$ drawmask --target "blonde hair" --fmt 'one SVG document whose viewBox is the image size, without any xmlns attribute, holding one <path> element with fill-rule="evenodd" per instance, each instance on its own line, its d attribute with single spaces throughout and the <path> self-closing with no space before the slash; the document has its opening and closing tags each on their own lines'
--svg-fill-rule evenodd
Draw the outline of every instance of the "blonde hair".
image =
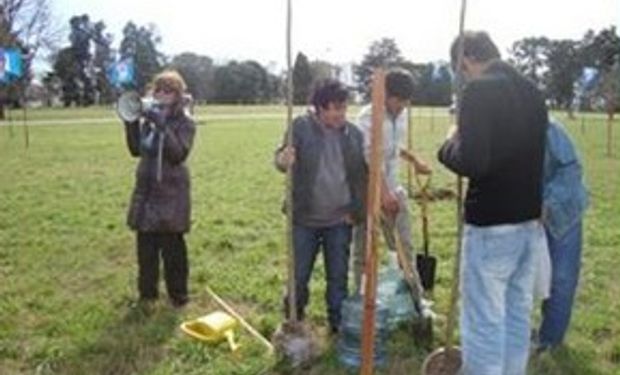
<svg viewBox="0 0 620 375">
<path fill-rule="evenodd" d="M 152 90 L 156 90 L 159 88 L 163 88 L 170 91 L 175 92 L 180 98 L 184 94 L 187 89 L 187 86 L 182 76 L 175 70 L 165 70 L 155 76 L 151 84 Z"/>
</svg>

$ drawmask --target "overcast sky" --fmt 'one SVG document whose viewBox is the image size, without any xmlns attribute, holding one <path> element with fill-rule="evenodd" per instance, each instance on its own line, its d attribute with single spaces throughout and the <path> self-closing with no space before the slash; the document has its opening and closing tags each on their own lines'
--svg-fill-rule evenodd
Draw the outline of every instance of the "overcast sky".
<svg viewBox="0 0 620 375">
<path fill-rule="evenodd" d="M 114 48 L 120 43 L 122 27 L 131 19 L 139 25 L 156 24 L 163 40 L 160 50 L 169 55 L 190 51 L 210 56 L 217 61 L 254 59 L 263 64 L 281 67 L 285 65 L 285 0 L 52 0 L 54 12 L 65 24 L 71 16 L 88 13 L 93 21 L 103 20 L 115 37 Z M 372 41 L 385 37 L 394 38 L 406 58 L 416 62 L 423 62 L 446 59 L 449 45 L 457 32 L 460 0 L 429 0 L 425 1 L 403 0 L 293 0 L 293 49 L 307 54 L 311 60 L 319 58 L 339 63 L 359 61 Z M 612 25 L 620 26 L 620 0 L 469 0 L 466 18 L 466 29 L 486 29 L 504 53 L 514 41 L 523 37 L 544 35 L 553 38 L 581 38 L 588 28 L 597 30 Z"/>
</svg>

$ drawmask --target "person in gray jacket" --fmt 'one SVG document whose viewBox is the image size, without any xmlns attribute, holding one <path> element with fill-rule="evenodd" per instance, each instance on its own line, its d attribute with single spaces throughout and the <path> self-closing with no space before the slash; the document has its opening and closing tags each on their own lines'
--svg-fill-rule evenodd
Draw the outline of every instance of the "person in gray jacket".
<svg viewBox="0 0 620 375">
<path fill-rule="evenodd" d="M 287 145 L 287 134 L 282 144 L 276 151 L 275 164 L 282 173 L 292 166 L 293 170 L 293 243 L 295 258 L 295 274 L 297 313 L 300 319 L 304 319 L 304 310 L 309 300 L 308 285 L 320 246 L 323 250 L 327 288 L 326 299 L 330 327 L 333 334 L 338 331 L 341 319 L 341 306 L 348 293 L 347 286 L 348 267 L 353 224 L 361 222 L 364 216 L 364 204 L 367 173 L 363 147 L 363 136 L 360 130 L 346 120 L 348 92 L 339 81 L 326 80 L 319 83 L 312 94 L 311 103 L 315 110 L 296 118 L 292 125 L 293 145 Z M 288 313 L 287 298 L 285 298 L 285 312 Z"/>
<path fill-rule="evenodd" d="M 124 123 L 127 145 L 131 155 L 140 158 L 136 172 L 136 181 L 129 208 L 127 220 L 129 227 L 137 232 L 138 286 L 140 301 L 152 301 L 158 298 L 159 258 L 163 259 L 164 276 L 169 299 L 173 306 L 178 307 L 185 305 L 188 301 L 187 283 L 189 271 L 186 245 L 183 234 L 190 230 L 190 174 L 185 162 L 191 150 L 195 131 L 195 123 L 184 110 L 183 97 L 187 85 L 176 71 L 164 71 L 155 77 L 153 84 L 153 97 L 159 104 L 156 110 L 149 111 L 144 118 L 132 123 Z"/>
</svg>

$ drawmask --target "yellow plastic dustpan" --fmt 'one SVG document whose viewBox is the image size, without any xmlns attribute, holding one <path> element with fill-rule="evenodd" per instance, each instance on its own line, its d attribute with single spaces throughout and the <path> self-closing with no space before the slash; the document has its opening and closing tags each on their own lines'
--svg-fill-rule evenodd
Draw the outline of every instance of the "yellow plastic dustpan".
<svg viewBox="0 0 620 375">
<path fill-rule="evenodd" d="M 237 320 L 225 312 L 219 311 L 214 312 L 194 320 L 183 322 L 181 325 L 181 330 L 190 336 L 202 341 L 209 343 L 217 343 L 226 339 L 230 347 L 231 351 L 235 352 L 240 346 L 234 342 L 234 329 L 238 324 Z"/>
</svg>

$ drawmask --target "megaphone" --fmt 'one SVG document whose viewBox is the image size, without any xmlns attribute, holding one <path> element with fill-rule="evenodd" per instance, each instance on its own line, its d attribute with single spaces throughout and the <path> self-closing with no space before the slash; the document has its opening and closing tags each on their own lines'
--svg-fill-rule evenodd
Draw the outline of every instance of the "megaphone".
<svg viewBox="0 0 620 375">
<path fill-rule="evenodd" d="M 135 91 L 125 91 L 119 98 L 116 105 L 116 111 L 118 116 L 125 122 L 135 122 L 146 113 L 160 106 L 162 104 L 154 98 L 149 96 L 143 98 Z M 183 107 L 187 114 L 189 115 L 193 114 L 193 100 L 190 94 L 185 94 L 182 99 Z"/>
<path fill-rule="evenodd" d="M 158 101 L 151 97 L 141 98 L 139 94 L 135 91 L 127 91 L 122 94 L 117 101 L 116 110 L 119 117 L 126 122 L 133 122 L 139 119 L 143 114 L 160 105 Z"/>
</svg>

